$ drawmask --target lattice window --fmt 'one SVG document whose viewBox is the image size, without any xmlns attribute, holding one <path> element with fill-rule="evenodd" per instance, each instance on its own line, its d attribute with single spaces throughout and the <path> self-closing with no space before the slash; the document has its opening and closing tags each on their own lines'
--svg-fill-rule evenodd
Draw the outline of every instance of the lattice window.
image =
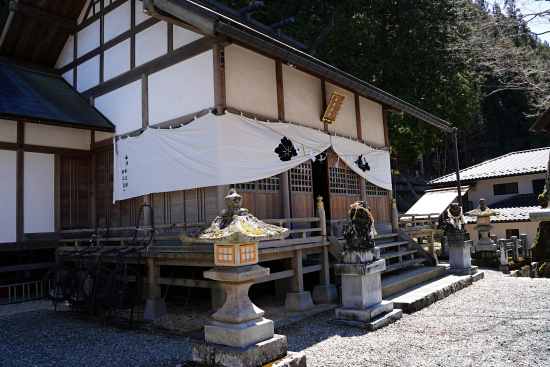
<svg viewBox="0 0 550 367">
<path fill-rule="evenodd" d="M 329 167 L 329 172 L 330 192 L 337 194 L 347 194 L 346 183 L 346 168 Z"/>
<path fill-rule="evenodd" d="M 366 195 L 369 196 L 377 196 L 377 186 L 367 181 L 365 181 L 366 191 Z"/>
<path fill-rule="evenodd" d="M 359 176 L 353 171 L 349 169 L 347 171 L 347 194 L 354 195 L 358 195 L 360 194 L 359 183 Z"/>
<path fill-rule="evenodd" d="M 368 181 L 366 181 L 366 195 L 369 196 L 387 196 L 388 190 L 384 189 L 373 184 Z"/>
<path fill-rule="evenodd" d="M 303 163 L 295 167 L 290 170 L 291 186 L 291 190 L 294 192 L 312 192 L 312 185 L 311 176 L 312 174 L 311 163 L 307 162 L 308 163 Z"/>
<path fill-rule="evenodd" d="M 267 191 L 279 191 L 280 186 L 278 185 L 280 184 L 278 175 L 276 175 L 271 177 L 260 180 L 257 181 L 258 189 L 258 190 Z"/>
<path fill-rule="evenodd" d="M 232 188 L 236 189 L 238 191 L 247 191 L 245 190 L 251 191 L 255 190 L 255 182 L 247 182 L 249 183 L 244 183 L 232 184 L 231 187 Z"/>
</svg>

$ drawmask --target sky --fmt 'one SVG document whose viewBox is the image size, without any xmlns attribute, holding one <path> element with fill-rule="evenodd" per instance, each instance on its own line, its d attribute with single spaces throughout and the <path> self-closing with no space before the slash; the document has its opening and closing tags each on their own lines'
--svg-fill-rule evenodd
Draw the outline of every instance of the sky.
<svg viewBox="0 0 550 367">
<path fill-rule="evenodd" d="M 549 32 L 539 36 L 542 41 L 546 41 L 550 44 L 550 0 L 516 0 L 516 5 L 526 17 L 526 20 L 529 20 L 528 14 L 531 14 L 546 10 L 549 12 L 549 13 L 546 17 L 542 18 L 535 19 L 528 22 L 528 24 L 531 30 L 536 33 Z M 503 3 L 505 1 L 497 1 Z"/>
</svg>

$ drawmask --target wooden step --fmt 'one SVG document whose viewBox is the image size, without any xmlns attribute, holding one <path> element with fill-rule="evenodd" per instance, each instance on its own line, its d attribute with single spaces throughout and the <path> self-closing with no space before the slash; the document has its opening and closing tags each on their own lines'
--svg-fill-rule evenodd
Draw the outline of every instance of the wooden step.
<svg viewBox="0 0 550 367">
<path fill-rule="evenodd" d="M 386 254 L 382 254 L 380 255 L 381 259 L 388 259 L 401 256 L 404 256 L 416 253 L 418 251 L 413 249 L 414 250 L 407 250 L 395 252 L 391 252 Z"/>
<path fill-rule="evenodd" d="M 402 245 L 404 245 L 408 244 L 408 241 L 396 241 L 392 242 L 389 242 L 385 243 L 377 244 L 375 246 L 380 249 Z"/>
<path fill-rule="evenodd" d="M 415 259 L 403 261 L 395 264 L 387 265 L 386 268 L 383 272 L 384 273 L 396 270 L 402 268 L 408 267 L 423 263 L 427 259 L 421 258 L 417 259 Z"/>
</svg>

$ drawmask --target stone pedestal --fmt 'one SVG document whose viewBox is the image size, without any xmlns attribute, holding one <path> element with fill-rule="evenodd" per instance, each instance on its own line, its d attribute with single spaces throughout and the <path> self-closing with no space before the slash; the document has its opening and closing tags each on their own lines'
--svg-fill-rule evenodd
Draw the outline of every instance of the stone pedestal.
<svg viewBox="0 0 550 367">
<path fill-rule="evenodd" d="M 458 232 L 460 233 L 452 233 L 447 235 L 449 246 L 449 257 L 450 267 L 448 270 L 449 273 L 465 275 L 470 275 L 477 272 L 477 266 L 471 266 L 471 255 L 470 250 L 472 243 L 467 233 Z"/>
<path fill-rule="evenodd" d="M 312 298 L 314 304 L 321 304 L 338 303 L 339 299 L 338 291 L 335 284 L 331 284 L 324 286 L 318 285 L 314 287 Z"/>
<path fill-rule="evenodd" d="M 311 293 L 307 291 L 302 292 L 294 293 L 287 293 L 285 300 L 285 307 L 291 310 L 303 312 L 304 311 L 312 310 L 314 306 L 312 298 Z"/>
<path fill-rule="evenodd" d="M 154 321 L 158 318 L 163 316 L 167 314 L 167 310 L 165 301 L 164 297 L 159 299 L 147 299 L 146 305 L 144 313 L 144 318 L 143 316 L 144 321 L 150 321 L 150 322 Z"/>
<path fill-rule="evenodd" d="M 342 300 L 343 306 L 335 310 L 337 321 L 344 322 L 356 326 L 371 330 L 375 330 L 388 324 L 402 317 L 401 310 L 393 310 L 393 302 L 382 300 L 381 273 L 386 268 L 384 260 L 380 260 L 379 249 L 374 249 L 361 251 L 354 254 L 352 250 L 341 255 L 340 259 L 363 259 L 369 262 L 364 263 L 340 263 L 335 266 L 335 274 L 341 276 L 342 288 Z"/>
</svg>

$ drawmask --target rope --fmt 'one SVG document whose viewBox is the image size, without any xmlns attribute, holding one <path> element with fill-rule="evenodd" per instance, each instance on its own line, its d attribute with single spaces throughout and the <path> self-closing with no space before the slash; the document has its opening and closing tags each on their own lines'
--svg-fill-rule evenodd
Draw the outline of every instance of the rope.
<svg viewBox="0 0 550 367">
<path fill-rule="evenodd" d="M 349 216 L 351 216 L 351 212 L 355 209 L 355 212 L 352 219 L 354 221 L 358 210 L 362 210 L 368 214 L 371 220 L 371 235 L 373 236 L 377 235 L 377 232 L 374 226 L 374 219 L 370 211 L 366 208 L 357 203 L 355 203 L 350 206 L 350 210 L 348 213 Z"/>
</svg>

